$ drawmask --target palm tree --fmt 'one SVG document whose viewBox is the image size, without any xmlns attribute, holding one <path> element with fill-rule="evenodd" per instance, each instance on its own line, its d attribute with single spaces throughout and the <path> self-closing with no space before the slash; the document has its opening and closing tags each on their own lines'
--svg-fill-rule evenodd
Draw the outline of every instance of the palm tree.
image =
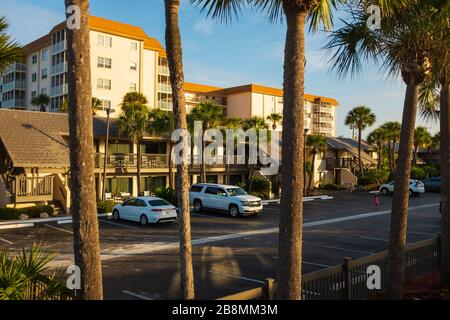
<svg viewBox="0 0 450 320">
<path fill-rule="evenodd" d="M 73 229 L 75 264 L 81 268 L 81 289 L 77 293 L 79 298 L 89 300 L 101 300 L 103 296 L 102 275 L 99 242 L 99 232 L 96 202 L 96 196 L 94 166 L 94 152 L 93 121 L 91 105 L 91 87 L 90 48 L 87 44 L 89 40 L 89 0 L 65 0 L 66 8 L 73 5 L 80 7 L 80 28 L 67 29 L 68 93 L 70 98 L 68 102 L 69 110 L 71 180 L 71 213 L 73 220 Z"/>
<path fill-rule="evenodd" d="M 192 131 L 195 121 L 202 121 L 202 137 L 208 129 L 217 128 L 222 124 L 225 118 L 224 108 L 220 106 L 208 101 L 209 102 L 203 102 L 199 104 L 193 108 L 188 116 L 188 124 Z M 206 182 L 206 169 L 205 152 L 206 144 L 205 139 L 202 139 L 202 145 L 200 177 L 200 182 L 202 183 Z"/>
<path fill-rule="evenodd" d="M 164 0 L 165 6 L 166 29 L 165 33 L 167 53 L 172 89 L 173 109 L 176 129 L 187 130 L 187 122 L 183 88 L 184 80 L 182 49 L 181 38 L 178 21 L 180 0 Z M 180 237 L 180 267 L 181 289 L 181 295 L 183 299 L 195 299 L 193 270 L 192 259 L 192 249 L 190 224 L 189 187 L 188 163 L 181 161 L 177 166 L 177 185 L 179 209 L 178 214 L 179 219 Z M 188 148 L 188 137 L 182 136 L 181 141 L 184 147 L 182 157 L 186 159 L 185 153 Z"/>
<path fill-rule="evenodd" d="M 127 135 L 131 139 L 132 143 L 137 145 L 137 173 L 138 193 L 142 192 L 141 191 L 141 142 L 147 132 L 149 124 L 149 109 L 146 105 L 139 102 L 134 102 L 132 103 L 122 104 L 122 110 L 117 121 L 117 126 L 120 132 Z"/>
<path fill-rule="evenodd" d="M 380 169 L 384 160 L 382 158 L 385 142 L 386 144 L 387 138 L 386 132 L 381 126 L 370 133 L 367 137 L 367 141 L 368 143 L 376 148 L 378 156 L 378 159 L 377 168 Z"/>
<path fill-rule="evenodd" d="M 92 111 L 93 116 L 95 116 L 98 111 L 101 104 L 101 100 L 95 97 L 92 97 L 91 101 L 91 105 Z M 68 99 L 66 98 L 64 98 L 61 103 L 59 110 L 59 111 L 63 113 L 67 113 L 68 111 Z"/>
<path fill-rule="evenodd" d="M 277 124 L 282 121 L 282 114 L 278 113 L 271 113 L 267 118 L 268 121 L 272 122 L 272 129 L 275 130 L 277 129 Z"/>
<path fill-rule="evenodd" d="M 170 135 L 174 128 L 174 117 L 173 112 L 160 109 L 152 109 L 149 114 L 150 125 L 149 126 L 149 130 L 153 133 L 157 135 Z M 174 180 L 172 156 L 174 144 L 170 140 L 169 145 L 169 157 L 168 161 L 169 171 L 169 186 L 173 191 L 175 188 L 175 184 Z"/>
<path fill-rule="evenodd" d="M 376 115 L 372 112 L 370 108 L 363 106 L 359 106 L 352 109 L 347 115 L 345 120 L 345 124 L 350 127 L 358 129 L 358 151 L 359 173 L 363 177 L 363 165 L 361 155 L 362 132 L 365 128 L 372 126 L 376 121 Z"/>
<path fill-rule="evenodd" d="M 387 147 L 388 145 L 388 156 L 390 171 L 393 176 L 396 170 L 396 155 L 397 143 L 400 139 L 401 125 L 399 122 L 394 122 L 390 121 L 392 122 L 387 122 L 380 127 L 385 131 L 388 142 Z"/>
<path fill-rule="evenodd" d="M 41 94 L 36 97 L 32 99 L 31 103 L 34 105 L 39 107 L 40 108 L 40 112 L 46 112 L 46 106 L 50 103 L 50 99 L 48 95 L 44 94 Z"/>
<path fill-rule="evenodd" d="M 406 230 L 410 173 L 411 171 L 414 131 L 418 105 L 419 86 L 423 83 L 430 73 L 430 59 L 429 54 L 436 45 L 435 40 L 437 36 L 435 28 L 433 28 L 432 17 L 436 14 L 427 1 L 420 1 L 408 5 L 404 10 L 394 10 L 393 17 L 385 16 L 380 30 L 369 30 L 366 24 L 368 17 L 365 6 L 361 4 L 352 9 L 352 17 L 351 22 L 346 22 L 342 28 L 332 33 L 330 41 L 326 47 L 335 52 L 331 60 L 335 63 L 335 69 L 342 74 L 361 70 L 363 63 L 369 60 L 382 62 L 382 68 L 390 75 L 400 74 L 406 86 L 398 160 L 395 175 L 396 191 L 393 198 L 392 208 L 389 253 L 389 278 L 388 297 L 392 299 L 401 299 L 403 290 L 404 272 L 404 250 L 406 243 Z"/>
<path fill-rule="evenodd" d="M 414 150 L 413 165 L 415 166 L 417 163 L 417 155 L 420 147 L 425 149 L 429 147 L 431 145 L 432 141 L 432 137 L 427 128 L 422 126 L 420 126 L 415 129 L 414 136 Z"/>
<path fill-rule="evenodd" d="M 130 92 L 126 93 L 122 100 L 122 105 L 121 103 L 122 108 L 125 108 L 130 105 L 137 103 L 143 105 L 147 105 L 148 103 L 148 101 L 145 95 L 139 92 L 131 91 L 133 92 Z"/>
<path fill-rule="evenodd" d="M 258 116 L 254 116 L 249 119 L 247 119 L 242 122 L 242 126 L 245 131 L 248 130 L 255 130 L 257 135 L 258 137 L 259 135 L 259 131 L 262 130 L 267 130 L 269 129 L 269 125 L 267 123 L 264 118 Z M 256 165 L 253 160 L 257 160 L 253 158 L 250 164 L 250 169 L 248 183 L 248 191 L 251 192 L 253 188 L 253 184 L 254 172 Z"/>
<path fill-rule="evenodd" d="M 13 63 L 22 61 L 23 57 L 23 51 L 21 47 L 20 47 L 18 43 L 11 39 L 10 35 L 6 32 L 9 26 L 4 16 L 0 16 L 0 74 L 3 74 L 7 67 Z"/>
<path fill-rule="evenodd" d="M 306 145 L 311 148 L 312 148 L 311 155 L 312 153 L 311 169 L 311 173 L 309 177 L 308 188 L 309 191 L 311 191 L 312 184 L 314 181 L 315 165 L 316 155 L 320 152 L 326 151 L 327 147 L 326 137 L 322 135 L 308 135 L 306 139 Z"/>
<path fill-rule="evenodd" d="M 232 118 L 228 118 L 225 125 L 226 129 L 235 130 L 242 129 L 242 122 L 243 122 L 241 118 L 237 118 L 233 117 Z M 227 154 L 226 156 L 227 156 L 225 163 L 225 184 L 229 184 L 229 174 L 230 160 L 229 156 L 232 156 Z M 235 143 L 237 139 L 235 137 L 234 141 Z"/>
</svg>

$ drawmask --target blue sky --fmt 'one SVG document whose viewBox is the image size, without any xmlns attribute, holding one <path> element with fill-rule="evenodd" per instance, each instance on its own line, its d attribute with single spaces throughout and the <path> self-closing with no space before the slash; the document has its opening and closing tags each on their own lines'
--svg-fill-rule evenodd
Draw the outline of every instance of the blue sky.
<svg viewBox="0 0 450 320">
<path fill-rule="evenodd" d="M 185 75 L 186 81 L 226 87 L 254 83 L 282 88 L 283 79 L 283 56 L 285 33 L 285 25 L 281 23 L 271 23 L 263 16 L 255 12 L 244 12 L 240 18 L 227 25 L 206 19 L 199 9 L 189 4 L 188 0 L 183 0 L 180 15 L 180 26 L 183 39 Z M 338 110 L 337 126 L 338 135 L 350 136 L 351 132 L 344 124 L 345 115 L 353 106 L 364 105 L 371 107 L 377 116 L 377 122 L 373 128 L 387 121 L 401 121 L 401 113 L 404 96 L 404 86 L 399 79 L 386 79 L 375 66 L 369 66 L 365 72 L 354 78 L 339 79 L 327 66 L 327 53 L 321 49 L 326 42 L 326 35 L 322 32 L 307 35 L 307 55 L 306 92 L 336 98 L 340 103 Z M 0 0 L 0 13 L 6 16 L 10 24 L 10 32 L 20 43 L 25 44 L 49 32 L 52 27 L 64 19 L 64 0 Z M 142 27 L 149 36 L 157 38 L 164 46 L 164 11 L 163 0 L 131 0 L 125 1 L 91 0 L 91 11 L 93 15 L 128 23 Z M 427 126 L 433 132 L 438 131 L 438 123 L 425 123 L 418 117 L 418 123 Z"/>
</svg>

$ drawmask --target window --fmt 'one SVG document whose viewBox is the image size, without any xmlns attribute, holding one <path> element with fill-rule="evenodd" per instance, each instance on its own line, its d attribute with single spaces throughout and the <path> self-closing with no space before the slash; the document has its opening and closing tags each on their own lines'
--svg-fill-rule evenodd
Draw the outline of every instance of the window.
<svg viewBox="0 0 450 320">
<path fill-rule="evenodd" d="M 112 37 L 104 35 L 98 35 L 97 41 L 97 45 L 99 46 L 106 47 L 112 47 Z"/>
<path fill-rule="evenodd" d="M 37 79 L 37 75 L 38 74 L 34 73 L 32 75 L 32 82 L 35 82 Z"/>
<path fill-rule="evenodd" d="M 135 51 L 139 50 L 138 49 L 138 43 L 134 41 L 132 41 L 131 44 L 131 49 Z"/>
<path fill-rule="evenodd" d="M 37 62 L 37 58 L 38 58 L 36 54 L 32 56 L 32 64 L 36 64 Z"/>
<path fill-rule="evenodd" d="M 41 54 L 42 56 L 42 61 L 47 61 L 48 59 L 48 49 L 44 49 Z"/>
<path fill-rule="evenodd" d="M 31 95 L 31 99 L 35 99 L 37 95 L 36 91 L 32 91 Z"/>
<path fill-rule="evenodd" d="M 141 207 L 147 207 L 147 204 L 145 203 L 146 202 L 140 199 L 136 199 L 136 206 Z"/>
<path fill-rule="evenodd" d="M 171 204 L 165 200 L 163 199 L 159 199 L 161 200 L 150 200 L 149 203 L 152 207 L 166 206 L 170 206 Z"/>
<path fill-rule="evenodd" d="M 46 95 L 47 95 L 47 88 L 43 88 L 42 90 L 41 88 L 41 94 Z"/>
<path fill-rule="evenodd" d="M 111 69 L 112 65 L 112 59 L 110 58 L 98 57 L 98 62 L 97 64 L 99 68 L 106 68 Z"/>
<path fill-rule="evenodd" d="M 97 82 L 97 87 L 98 89 L 102 89 L 111 90 L 111 80 L 103 79 L 98 79 Z"/>
<path fill-rule="evenodd" d="M 218 192 L 218 188 L 214 187 L 207 187 L 205 191 L 205 194 L 208 194 L 217 195 Z"/>
<path fill-rule="evenodd" d="M 135 62 L 131 62 L 130 65 L 130 70 L 135 70 L 133 71 L 137 70 L 137 63 Z"/>
<path fill-rule="evenodd" d="M 202 191 L 203 187 L 204 186 L 194 185 L 190 188 L 190 192 L 200 193 Z"/>
<path fill-rule="evenodd" d="M 133 92 L 137 91 L 137 87 L 136 83 L 130 83 L 130 91 Z"/>
<path fill-rule="evenodd" d="M 100 103 L 98 107 L 99 110 L 104 111 L 110 110 L 112 104 L 111 100 L 109 100 L 99 99 Z M 113 109 L 111 109 L 111 113 L 113 113 L 116 111 Z"/>
<path fill-rule="evenodd" d="M 47 68 L 43 68 L 45 69 L 42 69 L 41 74 L 41 78 L 43 79 L 47 79 L 48 77 L 48 72 Z"/>
</svg>

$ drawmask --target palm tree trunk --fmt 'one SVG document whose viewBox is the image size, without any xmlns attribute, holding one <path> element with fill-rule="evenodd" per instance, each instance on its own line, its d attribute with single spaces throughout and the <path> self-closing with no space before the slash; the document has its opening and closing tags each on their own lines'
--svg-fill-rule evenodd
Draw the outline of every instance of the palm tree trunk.
<svg viewBox="0 0 450 320">
<path fill-rule="evenodd" d="M 304 75 L 305 53 L 305 41 L 304 32 L 306 13 L 305 8 L 291 1 L 283 0 L 283 6 L 286 17 L 287 29 L 285 49 L 284 74 L 284 96 L 282 145 L 282 157 L 283 161 L 282 172 L 282 187 L 281 208 L 279 228 L 279 262 L 277 278 L 277 298 L 283 300 L 298 300 L 302 299 L 301 288 L 302 260 L 303 191 L 304 141 Z"/>
<path fill-rule="evenodd" d="M 314 178 L 315 160 L 316 156 L 316 152 L 313 152 L 312 155 L 311 169 L 311 173 L 309 178 L 308 189 L 310 193 L 311 191 L 311 189 Z"/>
<path fill-rule="evenodd" d="M 398 158 L 396 161 L 396 147 L 397 141 L 395 140 L 393 141 L 392 156 L 392 171 L 394 175 L 395 175 L 397 168 L 397 162 Z"/>
<path fill-rule="evenodd" d="M 181 37 L 178 22 L 180 0 L 165 0 L 165 7 L 166 29 L 165 33 L 167 53 L 171 80 L 173 105 L 175 128 L 187 131 L 187 125 L 183 86 L 184 80 Z M 181 299 L 195 299 L 194 284 L 194 279 L 192 257 L 192 250 L 189 202 L 189 184 L 188 163 L 182 161 L 177 166 L 177 187 L 179 207 L 178 215 L 179 219 L 180 255 L 180 265 Z M 182 158 L 187 159 L 185 152 L 189 153 L 188 146 L 188 137 L 184 136 L 181 138 L 184 146 Z"/>
<path fill-rule="evenodd" d="M 409 196 L 409 182 L 411 170 L 414 133 L 418 101 L 418 87 L 415 76 L 411 75 L 407 85 L 403 113 L 399 152 L 397 166 L 395 174 L 395 190 L 393 198 L 390 228 L 389 255 L 389 276 L 388 299 L 402 299 L 404 279 L 404 251 L 406 243 L 407 220 Z"/>
<path fill-rule="evenodd" d="M 416 167 L 417 162 L 418 146 L 414 146 L 413 163 L 412 161 L 414 167 L 415 165 Z"/>
<path fill-rule="evenodd" d="M 139 197 L 141 190 L 141 145 L 139 139 L 137 142 L 137 179 L 138 195 Z"/>
<path fill-rule="evenodd" d="M 450 288 L 450 109 L 449 111 L 450 105 L 450 86 L 448 83 L 448 79 L 443 79 L 447 81 L 442 81 L 442 88 L 440 92 L 440 128 L 441 140 L 440 139 L 441 152 L 442 196 L 441 217 L 442 224 L 441 251 L 441 266 L 440 270 L 441 278 L 441 283 L 444 288 Z"/>
<path fill-rule="evenodd" d="M 393 163 L 391 147 L 391 141 L 389 141 L 388 144 L 388 156 L 389 168 L 391 172 L 392 177 L 394 173 L 393 167 Z"/>
<path fill-rule="evenodd" d="M 378 160 L 377 169 L 380 169 L 382 165 L 382 157 L 383 147 L 384 146 L 380 145 L 378 147 Z"/>
<path fill-rule="evenodd" d="M 90 47 L 86 45 L 89 41 L 89 0 L 65 0 L 66 7 L 76 4 L 81 10 L 81 29 L 67 30 L 68 81 L 69 103 L 70 152 L 71 174 L 71 213 L 73 220 L 74 251 L 75 263 L 81 270 L 81 290 L 77 291 L 77 298 L 85 300 L 103 300 L 102 275 L 99 242 L 99 230 L 95 194 L 94 156 L 93 121 L 91 107 L 91 90 Z"/>
<path fill-rule="evenodd" d="M 361 147 L 362 133 L 362 129 L 360 126 L 358 129 L 358 157 L 359 165 L 360 175 L 363 176 L 363 166 L 361 156 Z"/>
<path fill-rule="evenodd" d="M 174 188 L 175 183 L 174 182 L 173 163 L 172 159 L 173 145 L 171 142 L 169 145 L 169 157 L 168 161 L 169 171 L 169 188 L 173 190 Z"/>
</svg>

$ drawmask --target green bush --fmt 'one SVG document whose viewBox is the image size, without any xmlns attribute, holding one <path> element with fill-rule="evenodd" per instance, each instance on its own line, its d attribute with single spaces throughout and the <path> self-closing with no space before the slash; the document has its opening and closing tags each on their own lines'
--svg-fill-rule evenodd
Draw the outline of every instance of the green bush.
<svg viewBox="0 0 450 320">
<path fill-rule="evenodd" d="M 44 206 L 38 206 L 23 208 L 17 209 L 19 208 L 0 208 L 0 220 L 15 220 L 19 219 L 20 215 L 24 214 L 26 215 L 30 217 L 28 218 L 39 218 L 41 213 L 46 213 L 50 215 L 54 214 L 54 208 L 50 206 L 42 205 Z"/>
<path fill-rule="evenodd" d="M 260 177 L 255 177 L 251 180 L 253 181 L 252 187 L 252 191 L 248 193 L 255 196 L 256 196 L 262 199 L 270 199 L 271 185 L 270 181 L 264 178 Z M 249 184 L 245 184 L 241 183 L 237 185 L 247 191 L 249 190 Z"/>
<path fill-rule="evenodd" d="M 116 204 L 114 201 L 108 200 L 110 201 L 98 201 L 97 204 L 97 210 L 98 214 L 109 213 L 111 213 L 113 209 Z"/>
<path fill-rule="evenodd" d="M 319 187 L 320 190 L 327 190 L 331 191 L 336 190 L 344 190 L 345 188 L 345 187 L 335 184 L 320 184 Z"/>
<path fill-rule="evenodd" d="M 388 182 L 390 174 L 389 170 L 382 168 L 380 169 L 370 169 L 364 172 L 364 176 L 359 178 L 358 181 L 358 185 L 367 187 L 371 187 L 375 188 L 380 185 L 384 183 Z"/>
<path fill-rule="evenodd" d="M 440 176 L 440 169 L 435 166 L 429 165 L 427 166 L 423 166 L 422 168 L 427 176 L 430 177 L 436 177 Z"/>
<path fill-rule="evenodd" d="M 177 207 L 178 205 L 178 196 L 176 190 L 169 187 L 159 187 L 159 188 L 155 190 L 155 196 L 160 198 L 164 199 L 173 205 Z"/>
<path fill-rule="evenodd" d="M 423 180 L 427 178 L 427 174 L 425 170 L 423 168 L 419 167 L 413 167 L 411 171 L 411 179 Z"/>
</svg>

